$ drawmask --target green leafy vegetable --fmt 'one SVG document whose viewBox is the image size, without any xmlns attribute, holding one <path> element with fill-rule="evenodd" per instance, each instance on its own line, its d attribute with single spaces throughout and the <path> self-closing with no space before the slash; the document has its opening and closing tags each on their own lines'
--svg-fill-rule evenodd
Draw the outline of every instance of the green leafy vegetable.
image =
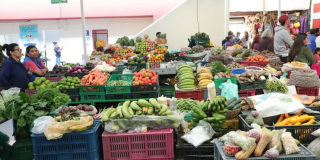
<svg viewBox="0 0 320 160">
<path fill-rule="evenodd" d="M 213 68 L 211 70 L 213 76 L 220 72 L 229 72 L 229 69 L 224 66 L 224 64 L 220 61 L 216 61 L 206 66 Z"/>
</svg>

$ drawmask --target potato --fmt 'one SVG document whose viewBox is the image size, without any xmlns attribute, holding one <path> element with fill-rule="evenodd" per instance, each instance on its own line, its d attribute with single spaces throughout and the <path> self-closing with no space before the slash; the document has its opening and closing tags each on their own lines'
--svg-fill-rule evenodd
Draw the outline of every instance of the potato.
<svg viewBox="0 0 320 160">
<path fill-rule="evenodd" d="M 87 105 L 84 110 L 87 111 L 93 111 L 94 110 L 93 106 L 89 106 Z"/>
</svg>

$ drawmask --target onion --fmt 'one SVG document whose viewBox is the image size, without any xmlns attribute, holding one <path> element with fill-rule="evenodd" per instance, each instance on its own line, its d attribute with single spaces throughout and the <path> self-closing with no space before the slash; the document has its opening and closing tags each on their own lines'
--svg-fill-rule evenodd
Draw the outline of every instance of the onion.
<svg viewBox="0 0 320 160">
<path fill-rule="evenodd" d="M 67 73 L 70 73 L 72 71 L 68 70 Z"/>
<path fill-rule="evenodd" d="M 76 71 L 72 72 L 75 73 L 79 73 Z"/>
<path fill-rule="evenodd" d="M 78 67 L 82 70 L 84 69 L 82 66 Z"/>
</svg>

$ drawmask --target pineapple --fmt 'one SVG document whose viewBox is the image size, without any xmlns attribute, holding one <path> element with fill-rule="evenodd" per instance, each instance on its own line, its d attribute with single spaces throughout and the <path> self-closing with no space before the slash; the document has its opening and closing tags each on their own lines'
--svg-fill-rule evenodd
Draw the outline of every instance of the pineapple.
<svg viewBox="0 0 320 160">
<path fill-rule="evenodd" d="M 162 38 L 161 42 L 162 44 L 166 44 L 167 43 L 166 34 L 165 32 L 163 35 L 162 33 Z"/>
<path fill-rule="evenodd" d="M 159 33 L 157 36 L 157 44 L 161 44 L 161 38 Z"/>
</svg>

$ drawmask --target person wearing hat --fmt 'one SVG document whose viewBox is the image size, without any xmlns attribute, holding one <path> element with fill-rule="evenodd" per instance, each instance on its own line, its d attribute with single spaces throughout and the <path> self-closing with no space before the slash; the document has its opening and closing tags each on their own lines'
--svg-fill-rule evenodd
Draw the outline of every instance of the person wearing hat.
<svg viewBox="0 0 320 160">
<path fill-rule="evenodd" d="M 274 47 L 274 52 L 280 57 L 281 61 L 286 63 L 287 61 L 287 57 L 289 53 L 289 49 L 288 48 L 292 46 L 294 41 L 291 38 L 289 30 L 286 28 L 290 27 L 290 20 L 288 15 L 281 15 L 279 19 L 280 25 L 276 27 L 275 26 Z"/>
<path fill-rule="evenodd" d="M 232 31 L 228 31 L 228 35 L 222 42 L 223 49 L 226 49 L 228 47 L 224 45 L 226 44 L 225 43 L 229 41 L 230 42 L 228 38 L 232 37 L 231 38 L 233 39 L 234 37 L 234 35 Z M 234 45 L 234 41 L 232 40 L 231 45 Z M 228 45 L 230 45 L 229 43 Z"/>
<path fill-rule="evenodd" d="M 59 48 L 61 47 L 59 47 L 57 42 L 53 42 L 54 46 L 55 46 L 54 49 L 54 50 L 56 54 L 55 53 L 56 59 L 56 65 L 60 65 L 61 60 L 60 62 L 61 53 L 62 49 L 63 51 L 63 47 Z"/>
</svg>

